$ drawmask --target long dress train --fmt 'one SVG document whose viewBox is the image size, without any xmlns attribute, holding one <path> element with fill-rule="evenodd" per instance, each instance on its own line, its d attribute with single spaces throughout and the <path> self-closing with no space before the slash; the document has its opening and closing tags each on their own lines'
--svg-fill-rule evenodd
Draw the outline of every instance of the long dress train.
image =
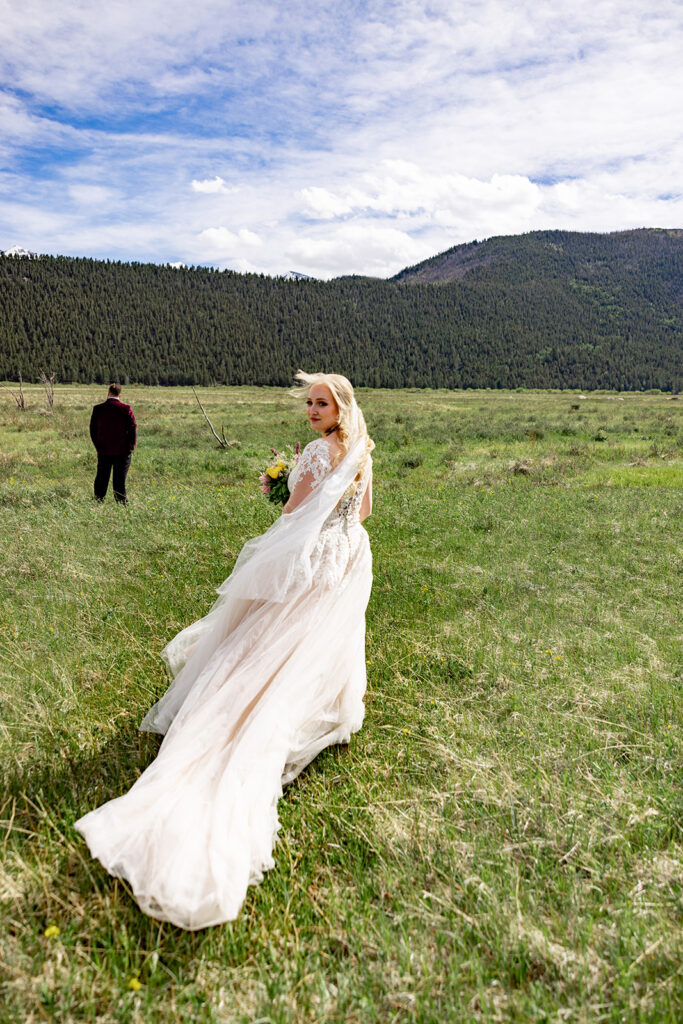
<svg viewBox="0 0 683 1024">
<path fill-rule="evenodd" d="M 163 652 L 175 681 L 142 721 L 141 729 L 166 733 L 157 757 L 126 794 L 104 804 L 75 822 L 91 851 L 112 875 L 127 879 L 143 912 L 191 931 L 236 918 L 250 884 L 259 881 L 274 862 L 272 852 L 278 830 L 277 803 L 283 789 L 325 746 L 346 741 L 363 723 L 365 686 L 365 611 L 370 594 L 372 570 L 368 538 L 358 515 L 370 472 L 368 459 L 359 482 L 354 483 L 364 447 L 357 443 L 335 469 L 331 466 L 328 445 L 323 437 L 308 444 L 290 478 L 290 487 L 301 486 L 308 496 L 292 513 L 282 516 L 263 536 L 247 542 L 210 613 L 178 634 Z"/>
</svg>

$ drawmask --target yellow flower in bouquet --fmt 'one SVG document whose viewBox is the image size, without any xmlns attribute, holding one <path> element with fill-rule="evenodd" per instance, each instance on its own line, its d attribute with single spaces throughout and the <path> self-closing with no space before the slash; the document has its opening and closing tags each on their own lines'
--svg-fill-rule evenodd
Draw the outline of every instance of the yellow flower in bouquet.
<svg viewBox="0 0 683 1024">
<path fill-rule="evenodd" d="M 277 463 L 267 468 L 266 472 L 269 477 L 274 480 L 287 468 L 285 464 L 281 459 Z"/>
<path fill-rule="evenodd" d="M 259 477 L 259 488 L 263 494 L 268 495 L 269 501 L 280 504 L 285 504 L 289 497 L 287 482 L 290 473 L 297 461 L 302 447 L 297 443 L 296 450 L 289 456 L 282 457 L 275 449 L 271 450 L 277 461 L 264 469 Z"/>
</svg>

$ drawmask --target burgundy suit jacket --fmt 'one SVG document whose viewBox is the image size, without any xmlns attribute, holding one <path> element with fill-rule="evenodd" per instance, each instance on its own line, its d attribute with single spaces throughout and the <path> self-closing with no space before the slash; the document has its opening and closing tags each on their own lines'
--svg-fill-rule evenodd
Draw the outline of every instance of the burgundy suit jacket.
<svg viewBox="0 0 683 1024">
<path fill-rule="evenodd" d="M 90 435 L 93 443 L 99 455 L 112 456 L 122 456 L 130 453 L 135 449 L 137 436 L 136 421 L 131 408 L 116 398 L 110 397 L 103 403 L 94 406 L 90 423 Z"/>
</svg>

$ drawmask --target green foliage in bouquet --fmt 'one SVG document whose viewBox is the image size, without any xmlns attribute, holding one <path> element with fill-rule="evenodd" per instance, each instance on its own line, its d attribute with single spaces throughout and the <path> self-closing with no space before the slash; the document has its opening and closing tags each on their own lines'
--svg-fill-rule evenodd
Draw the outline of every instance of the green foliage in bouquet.
<svg viewBox="0 0 683 1024">
<path fill-rule="evenodd" d="M 268 498 L 271 502 L 284 505 L 289 498 L 288 478 L 298 460 L 301 448 L 298 442 L 295 451 L 287 460 L 274 449 L 271 449 L 276 461 L 269 466 L 259 475 L 259 488 Z"/>
</svg>

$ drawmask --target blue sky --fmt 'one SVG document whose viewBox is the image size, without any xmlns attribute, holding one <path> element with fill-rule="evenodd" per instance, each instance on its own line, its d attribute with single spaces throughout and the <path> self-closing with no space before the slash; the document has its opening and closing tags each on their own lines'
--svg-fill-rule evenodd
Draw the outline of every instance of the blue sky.
<svg viewBox="0 0 683 1024">
<path fill-rule="evenodd" d="M 458 0 L 399 0 L 392 2 L 229 0 L 79 0 L 0 0 L 0 250 L 16 244 L 41 252 L 141 261 L 198 263 L 275 274 L 293 269 L 325 278 L 348 272 L 385 276 L 462 241 L 542 228 L 608 231 L 640 226 L 683 227 L 683 71 L 683 5 L 677 0 Z"/>
</svg>

